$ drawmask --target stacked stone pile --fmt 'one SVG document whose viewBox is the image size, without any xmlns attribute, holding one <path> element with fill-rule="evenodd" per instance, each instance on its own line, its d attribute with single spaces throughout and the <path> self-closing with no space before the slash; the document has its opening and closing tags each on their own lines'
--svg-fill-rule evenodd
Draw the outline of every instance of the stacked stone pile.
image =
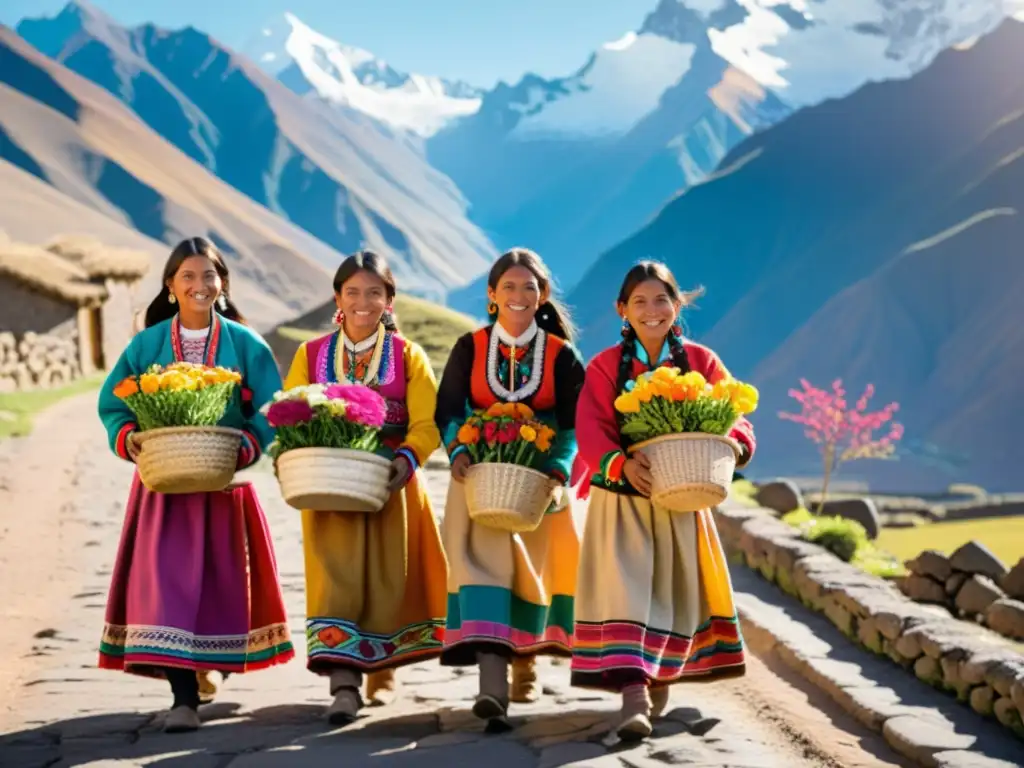
<svg viewBox="0 0 1024 768">
<path fill-rule="evenodd" d="M 0 332 L 0 394 L 39 388 L 50 388 L 67 384 L 80 375 L 77 344 L 74 332 L 65 338 L 28 332 L 19 341 L 11 332 Z"/>
<path fill-rule="evenodd" d="M 1009 568 L 987 548 L 978 542 L 968 542 L 949 556 L 934 550 L 927 550 L 905 564 L 911 574 L 899 581 L 901 591 L 916 602 L 940 605 L 959 618 L 978 622 L 1003 635 L 1015 640 L 1024 640 L 1024 557 L 1013 568 Z"/>
</svg>

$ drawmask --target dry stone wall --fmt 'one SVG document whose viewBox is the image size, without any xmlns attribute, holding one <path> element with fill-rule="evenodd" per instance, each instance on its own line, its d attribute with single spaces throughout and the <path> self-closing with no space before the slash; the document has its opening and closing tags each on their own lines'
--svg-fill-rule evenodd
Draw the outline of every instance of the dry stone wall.
<svg viewBox="0 0 1024 768">
<path fill-rule="evenodd" d="M 901 591 L 916 602 L 943 606 L 954 616 L 981 624 L 1013 640 L 1024 641 L 1024 557 L 1011 570 L 982 544 L 969 541 L 949 556 L 935 550 L 927 550 L 906 563 L 910 575 L 897 581 Z"/>
<path fill-rule="evenodd" d="M 772 511 L 761 507 L 748 508 L 725 505 L 715 511 L 719 534 L 727 551 L 811 608 L 821 613 L 850 638 L 877 655 L 886 656 L 903 669 L 931 685 L 945 691 L 984 716 L 992 717 L 1024 739 L 1024 647 L 978 625 L 953 618 L 944 607 L 917 603 L 901 593 L 895 584 L 868 574 L 834 556 L 823 548 L 803 541 L 796 530 L 777 519 Z"/>
<path fill-rule="evenodd" d="M 62 386 L 79 377 L 81 373 L 76 329 L 66 329 L 60 334 L 38 334 L 28 331 L 19 338 L 10 332 L 0 332 L 0 393 L 6 393 Z"/>
</svg>

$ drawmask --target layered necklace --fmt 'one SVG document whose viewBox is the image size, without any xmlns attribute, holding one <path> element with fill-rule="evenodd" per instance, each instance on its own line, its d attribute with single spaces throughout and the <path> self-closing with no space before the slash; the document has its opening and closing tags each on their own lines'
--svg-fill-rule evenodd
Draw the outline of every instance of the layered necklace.
<svg viewBox="0 0 1024 768">
<path fill-rule="evenodd" d="M 487 361 L 487 376 L 488 384 L 494 394 L 503 402 L 517 402 L 530 398 L 539 390 L 543 373 L 543 362 L 546 339 L 546 334 L 533 321 L 524 333 L 517 337 L 511 336 L 497 321 L 494 325 L 489 341 Z M 518 361 L 532 341 L 532 358 L 529 378 L 521 387 L 517 388 L 517 377 Z M 501 361 L 500 344 L 509 348 L 509 362 L 507 386 L 501 379 L 499 372 Z"/>
<path fill-rule="evenodd" d="M 343 329 L 339 329 L 338 334 L 342 343 L 337 345 L 334 363 L 340 378 L 344 378 L 351 382 L 369 385 L 375 382 L 378 378 L 385 355 L 385 347 L 389 336 L 383 327 L 379 327 L 371 336 L 359 342 L 353 342 L 345 336 Z M 360 374 L 358 362 L 372 348 L 372 354 L 364 370 Z M 345 366 L 347 357 L 349 364 Z"/>
</svg>

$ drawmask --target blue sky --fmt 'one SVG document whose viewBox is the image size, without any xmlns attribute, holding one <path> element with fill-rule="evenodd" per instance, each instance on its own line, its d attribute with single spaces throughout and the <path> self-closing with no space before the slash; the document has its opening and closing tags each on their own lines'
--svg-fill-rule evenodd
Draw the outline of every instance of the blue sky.
<svg viewBox="0 0 1024 768">
<path fill-rule="evenodd" d="M 239 48 L 268 20 L 287 10 L 328 36 L 369 50 L 401 70 L 465 79 L 480 86 L 491 86 L 499 79 L 513 82 L 528 70 L 548 77 L 570 74 L 583 63 L 594 48 L 640 26 L 646 14 L 656 6 L 658 0 L 93 0 L 93 4 L 124 24 L 131 25 L 150 21 L 173 29 L 190 24 L 209 33 L 231 47 Z M 65 0 L 0 0 L 0 22 L 12 26 L 25 16 L 51 15 L 65 5 Z"/>
</svg>

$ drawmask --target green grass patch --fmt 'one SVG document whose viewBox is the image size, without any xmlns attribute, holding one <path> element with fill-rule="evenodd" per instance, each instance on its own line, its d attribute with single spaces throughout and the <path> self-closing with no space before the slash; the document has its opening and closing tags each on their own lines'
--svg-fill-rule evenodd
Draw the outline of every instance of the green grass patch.
<svg viewBox="0 0 1024 768">
<path fill-rule="evenodd" d="M 731 488 L 731 494 L 736 502 L 749 507 L 754 507 L 758 506 L 756 499 L 757 488 L 752 481 L 744 479 L 740 479 L 732 481 Z"/>
<path fill-rule="evenodd" d="M 907 574 L 903 562 L 884 547 L 870 540 L 863 525 L 856 521 L 837 516 L 816 516 L 804 508 L 799 508 L 782 516 L 782 521 L 798 529 L 802 538 L 825 548 L 841 559 L 873 575 L 883 578 L 893 578 Z"/>
<path fill-rule="evenodd" d="M 1015 564 L 1024 554 L 1024 516 L 928 523 L 911 528 L 883 529 L 878 540 L 878 545 L 893 553 L 902 560 L 914 558 L 925 549 L 934 549 L 948 555 L 970 540 L 978 541 L 987 547 L 1008 566 Z"/>
<path fill-rule="evenodd" d="M 35 416 L 47 408 L 66 398 L 85 393 L 97 389 L 103 381 L 106 374 L 100 373 L 79 379 L 64 387 L 36 390 L 7 394 L 0 394 L 0 439 L 25 436 L 31 433 Z"/>
</svg>

